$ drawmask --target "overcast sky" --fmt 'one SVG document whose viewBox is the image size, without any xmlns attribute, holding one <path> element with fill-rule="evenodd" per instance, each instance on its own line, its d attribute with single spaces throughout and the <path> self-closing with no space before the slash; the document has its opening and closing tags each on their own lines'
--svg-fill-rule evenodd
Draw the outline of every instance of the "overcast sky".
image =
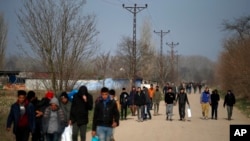
<svg viewBox="0 0 250 141">
<path fill-rule="evenodd" d="M 161 31 L 160 30 L 166 31 L 170 29 L 170 33 L 163 37 L 163 53 L 167 54 L 170 49 L 166 44 L 166 42 L 179 42 L 180 44 L 174 48 L 181 55 L 200 55 L 205 56 L 212 60 L 217 61 L 219 53 L 222 49 L 222 40 L 229 34 L 226 32 L 222 32 L 222 24 L 223 20 L 227 20 L 232 21 L 236 18 L 242 17 L 250 14 L 250 0 L 88 0 L 84 7 L 83 15 L 88 13 L 97 15 L 97 28 L 100 33 L 98 37 L 100 44 L 101 50 L 115 52 L 116 49 L 123 36 L 132 36 L 133 26 L 133 14 L 122 7 L 122 3 L 126 6 L 134 6 L 135 2 L 139 6 L 143 6 L 148 5 L 148 7 L 137 14 L 137 39 L 139 39 L 139 35 L 142 22 L 146 19 L 150 21 L 152 26 L 152 30 Z M 18 36 L 20 36 L 18 29 L 17 20 L 15 13 L 21 5 L 20 0 L 0 0 L 0 11 L 4 13 L 9 27 L 7 55 L 16 53 L 17 49 L 16 45 Z M 160 48 L 160 36 L 157 35 L 152 31 L 153 43 L 158 51 Z"/>
</svg>

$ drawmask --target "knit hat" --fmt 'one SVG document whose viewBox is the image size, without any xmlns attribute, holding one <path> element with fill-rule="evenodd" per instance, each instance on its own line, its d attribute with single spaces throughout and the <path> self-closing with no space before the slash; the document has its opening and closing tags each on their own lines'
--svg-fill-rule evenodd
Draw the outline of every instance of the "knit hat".
<svg viewBox="0 0 250 141">
<path fill-rule="evenodd" d="M 51 100 L 54 96 L 54 93 L 51 91 L 47 91 L 47 94 L 46 92 L 45 97 Z"/>
<path fill-rule="evenodd" d="M 59 107 L 59 102 L 57 98 L 55 97 L 54 97 L 50 100 L 50 104 L 53 104 L 51 103 L 58 105 Z"/>
</svg>

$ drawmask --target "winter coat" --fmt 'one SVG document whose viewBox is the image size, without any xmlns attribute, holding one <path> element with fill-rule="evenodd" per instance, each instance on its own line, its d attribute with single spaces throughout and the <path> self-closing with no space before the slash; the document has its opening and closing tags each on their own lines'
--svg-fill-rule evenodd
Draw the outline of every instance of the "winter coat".
<svg viewBox="0 0 250 141">
<path fill-rule="evenodd" d="M 12 123 L 14 124 L 13 127 L 13 132 L 15 135 L 17 130 L 18 126 L 17 128 L 19 121 L 19 120 L 21 117 L 20 109 L 20 105 L 17 102 L 13 104 L 12 103 L 11 107 L 7 120 L 7 128 L 10 128 Z M 25 111 L 26 111 L 24 115 L 27 116 L 28 120 L 28 125 L 30 132 L 34 132 L 35 128 L 35 110 L 33 104 L 26 102 L 24 106 L 25 106 Z"/>
<path fill-rule="evenodd" d="M 165 103 L 169 104 L 173 104 L 175 100 L 175 94 L 172 92 L 168 92 L 165 94 L 165 98 L 163 99 L 165 99 Z"/>
<path fill-rule="evenodd" d="M 63 109 L 58 108 L 58 110 L 56 110 L 57 116 L 57 120 L 58 128 L 57 133 L 62 133 L 64 129 L 65 125 L 66 127 L 65 123 L 65 119 L 64 114 L 62 110 Z M 43 127 L 42 125 L 43 129 L 43 132 L 46 133 L 47 133 L 48 128 L 49 126 L 49 122 L 50 116 L 52 111 L 50 107 L 47 107 L 45 110 L 43 117 Z"/>
<path fill-rule="evenodd" d="M 203 103 L 211 103 L 210 93 L 205 91 L 201 94 L 201 97 L 200 102 Z"/>
<path fill-rule="evenodd" d="M 87 102 L 84 101 L 82 97 L 83 95 L 79 93 L 78 93 L 74 95 L 71 106 L 70 115 L 70 119 L 72 123 L 76 123 L 75 122 L 79 125 L 83 125 L 84 124 L 86 125 L 89 121 L 88 116 L 89 110 L 92 110 L 93 106 L 93 99 L 92 95 L 88 94 L 86 94 L 87 100 Z"/>
<path fill-rule="evenodd" d="M 142 90 L 144 95 L 145 95 L 145 102 L 146 104 L 150 104 L 151 102 L 150 96 L 149 95 L 148 90 L 149 89 L 145 88 Z"/>
<path fill-rule="evenodd" d="M 155 103 L 159 103 L 161 99 L 161 93 L 158 89 L 158 91 L 156 90 L 154 95 L 152 99 L 152 102 Z"/>
<path fill-rule="evenodd" d="M 65 122 L 68 122 L 70 118 L 71 102 L 68 100 L 68 102 L 66 104 L 60 103 L 60 106 L 64 114 L 65 118 Z"/>
<path fill-rule="evenodd" d="M 218 93 L 212 93 L 211 96 L 211 105 L 217 105 L 220 99 L 220 97 Z"/>
<path fill-rule="evenodd" d="M 121 106 L 125 107 L 129 104 L 128 103 L 129 96 L 127 92 L 122 92 L 120 96 L 120 104 Z"/>
<path fill-rule="evenodd" d="M 112 127 L 113 122 L 115 121 L 117 124 L 118 127 L 119 123 L 119 117 L 120 119 L 119 113 L 116 102 L 108 97 L 108 99 L 106 100 L 101 99 L 95 104 L 93 120 L 92 130 L 95 131 L 96 131 L 97 126 Z"/>
<path fill-rule="evenodd" d="M 135 99 L 136 91 L 131 91 L 129 97 L 128 105 L 135 105 Z"/>
<path fill-rule="evenodd" d="M 177 96 L 176 100 L 179 104 L 180 105 L 181 104 L 182 105 L 187 103 L 189 106 L 189 103 L 188 98 L 186 93 L 179 93 Z"/>
<path fill-rule="evenodd" d="M 135 105 L 137 106 L 141 106 L 146 105 L 146 97 L 144 93 L 142 92 L 144 91 L 139 91 L 141 92 L 137 92 L 135 96 Z"/>
<path fill-rule="evenodd" d="M 233 106 L 235 103 L 236 102 L 235 97 L 233 93 L 229 93 L 231 94 L 227 94 L 225 97 L 223 106 L 224 105 L 225 107 L 225 105 L 229 106 Z"/>
</svg>

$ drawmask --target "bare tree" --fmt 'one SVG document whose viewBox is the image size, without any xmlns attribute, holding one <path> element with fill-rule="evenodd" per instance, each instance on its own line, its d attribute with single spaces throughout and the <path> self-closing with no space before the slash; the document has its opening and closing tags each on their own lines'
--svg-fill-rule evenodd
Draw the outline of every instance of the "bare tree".
<svg viewBox="0 0 250 141">
<path fill-rule="evenodd" d="M 139 71 L 138 75 L 142 77 L 142 78 L 147 80 L 151 80 L 155 77 L 154 74 L 155 53 L 155 49 L 151 42 L 152 42 L 152 31 L 150 22 L 146 19 L 147 20 L 144 20 L 141 30 L 140 37 L 140 39 L 138 47 L 139 52 L 138 61 L 138 71 Z"/>
<path fill-rule="evenodd" d="M 132 84 L 133 82 L 134 84 L 136 77 L 141 77 L 145 79 L 151 79 L 153 78 L 152 74 L 153 70 L 153 64 L 152 60 L 154 59 L 154 49 L 151 43 L 151 36 L 152 38 L 151 31 L 152 31 L 149 22 L 145 21 L 142 27 L 141 33 L 141 37 L 139 41 L 139 45 L 138 43 L 135 48 L 133 45 L 133 40 L 128 37 L 123 37 L 121 42 L 118 46 L 118 49 L 117 54 L 121 59 L 121 64 L 124 66 L 120 67 L 127 74 L 128 79 L 130 79 Z"/>
<path fill-rule="evenodd" d="M 105 86 L 105 80 L 109 66 L 110 56 L 110 52 L 106 53 L 104 53 L 106 52 L 102 53 L 98 56 L 97 57 L 95 61 L 96 69 L 95 67 L 98 76 L 103 79 L 103 86 Z"/>
<path fill-rule="evenodd" d="M 226 20 L 222 23 L 223 25 L 223 30 L 226 31 L 231 31 L 237 33 L 237 35 L 239 38 L 239 39 L 243 40 L 250 37 L 250 15 L 248 16 L 244 16 L 234 20 L 233 22 L 228 22 L 230 21 Z"/>
<path fill-rule="evenodd" d="M 98 33 L 96 30 L 95 19 L 95 15 L 90 15 L 82 16 L 82 8 L 86 0 L 42 0 L 40 1 L 28 0 L 24 2 L 23 8 L 17 14 L 21 33 L 25 40 L 30 46 L 34 57 L 38 57 L 41 62 L 41 65 L 44 66 L 47 71 L 51 73 L 51 77 L 52 87 L 53 90 L 61 90 L 66 89 L 73 86 L 77 80 L 83 76 L 83 65 L 82 61 L 89 57 L 93 52 L 96 48 L 95 40 Z"/>
<path fill-rule="evenodd" d="M 1 12 L 0 15 L 0 70 L 3 69 L 4 65 L 5 56 L 5 52 L 7 47 L 7 36 L 8 30 L 7 23 L 5 21 L 4 16 Z"/>
<path fill-rule="evenodd" d="M 224 27 L 224 30 L 229 31 L 233 31 L 237 34 L 233 34 L 232 36 L 225 40 L 223 47 L 223 50 L 221 54 L 219 59 L 219 63 L 217 65 L 217 69 L 216 73 L 219 79 L 219 85 L 225 90 L 230 89 L 234 90 L 237 96 L 239 97 L 250 98 L 249 94 L 250 88 L 249 89 L 250 83 L 249 84 L 250 74 L 250 65 L 249 61 L 250 51 L 249 44 L 250 46 L 250 16 L 246 16 L 239 18 L 232 22 L 228 22 L 228 21 L 223 23 Z"/>
</svg>

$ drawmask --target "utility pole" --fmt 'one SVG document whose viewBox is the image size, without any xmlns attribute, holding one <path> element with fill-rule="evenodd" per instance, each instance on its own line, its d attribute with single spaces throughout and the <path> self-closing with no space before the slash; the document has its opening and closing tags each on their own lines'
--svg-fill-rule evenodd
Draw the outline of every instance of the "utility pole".
<svg viewBox="0 0 250 141">
<path fill-rule="evenodd" d="M 172 43 L 166 43 L 166 45 L 167 45 L 171 48 L 170 55 L 171 56 L 170 59 L 170 64 L 171 67 L 170 70 L 171 68 L 170 73 L 171 76 L 170 77 L 172 82 L 174 82 L 175 76 L 174 64 L 175 54 L 174 47 L 175 47 L 180 44 L 178 42 L 176 43 L 170 42 Z"/>
<path fill-rule="evenodd" d="M 155 33 L 160 36 L 161 40 L 160 44 L 161 42 L 160 47 L 160 55 L 162 59 L 162 55 L 163 51 L 162 52 L 163 48 L 163 36 L 164 36 L 171 31 L 169 30 L 166 32 L 165 32 L 162 30 L 159 32 L 154 31 L 154 33 Z"/>
<path fill-rule="evenodd" d="M 162 77 L 163 75 L 163 36 L 164 36 L 171 31 L 169 30 L 165 32 L 162 30 L 159 32 L 158 32 L 154 30 L 154 34 L 155 33 L 160 36 L 161 40 L 160 38 L 160 61 L 159 59 L 160 63 L 159 61 L 160 65 L 160 71 L 158 79 L 159 77 L 159 79 L 164 77 Z M 160 84 L 163 85 L 164 81 L 164 80 L 161 79 L 160 82 L 161 80 Z"/>
<path fill-rule="evenodd" d="M 147 5 L 146 3 L 144 7 L 138 7 L 137 4 L 134 4 L 134 6 L 125 6 L 125 4 L 122 5 L 123 7 L 124 8 L 133 14 L 133 45 L 132 52 L 133 60 L 132 62 L 134 63 L 132 63 L 133 83 L 135 83 L 137 70 L 137 59 L 136 57 L 137 53 L 136 42 L 136 14 L 145 9 L 146 7 L 147 9 Z"/>
</svg>

